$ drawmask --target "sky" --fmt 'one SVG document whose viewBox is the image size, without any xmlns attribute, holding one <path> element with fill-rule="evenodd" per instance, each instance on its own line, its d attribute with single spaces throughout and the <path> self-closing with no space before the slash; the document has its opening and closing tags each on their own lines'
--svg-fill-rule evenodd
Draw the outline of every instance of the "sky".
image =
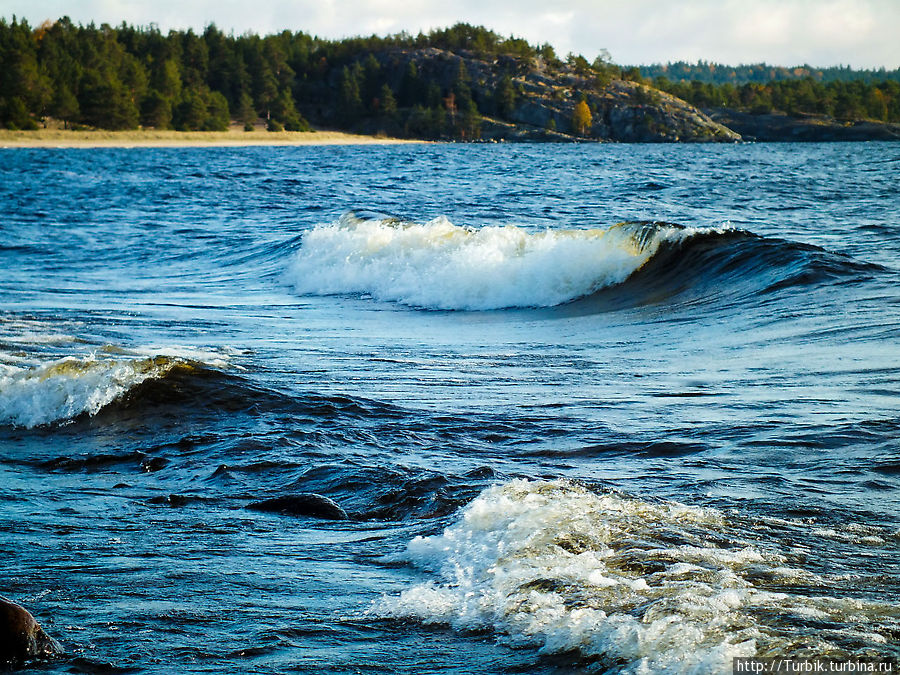
<svg viewBox="0 0 900 675">
<path fill-rule="evenodd" d="M 629 65 L 704 60 L 732 65 L 763 62 L 786 66 L 808 64 L 816 66 L 849 65 L 856 68 L 900 68 L 900 0 L 239 0 L 0 0 L 0 16 L 10 20 L 13 14 L 34 24 L 68 15 L 75 23 L 127 23 L 144 26 L 154 23 L 164 30 L 193 28 L 199 31 L 211 22 L 227 33 L 301 31 L 325 38 L 426 31 L 462 21 L 487 27 L 503 35 L 515 35 L 535 44 L 551 43 L 560 57 L 572 52 L 592 59 L 606 49 L 616 64 Z"/>
</svg>

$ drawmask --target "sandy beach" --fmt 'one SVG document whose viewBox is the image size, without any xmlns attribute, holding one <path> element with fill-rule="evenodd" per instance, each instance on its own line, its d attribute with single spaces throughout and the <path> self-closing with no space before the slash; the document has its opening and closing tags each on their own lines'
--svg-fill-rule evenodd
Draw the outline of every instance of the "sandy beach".
<svg viewBox="0 0 900 675">
<path fill-rule="evenodd" d="M 67 130 L 50 128 L 27 131 L 0 129 L 0 148 L 25 147 L 81 147 L 85 148 L 104 147 L 230 147 L 243 146 L 336 145 L 420 143 L 423 141 L 376 136 L 361 135 L 329 130 L 317 130 L 310 132 L 269 132 L 260 126 L 249 133 L 236 125 L 227 131 L 215 132 L 160 130 L 133 130 L 119 131 L 97 130 Z"/>
</svg>

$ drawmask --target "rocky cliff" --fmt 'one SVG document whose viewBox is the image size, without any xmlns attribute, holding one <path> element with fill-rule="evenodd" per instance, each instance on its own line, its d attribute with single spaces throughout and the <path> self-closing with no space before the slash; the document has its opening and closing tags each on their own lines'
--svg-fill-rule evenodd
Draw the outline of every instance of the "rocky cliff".
<svg viewBox="0 0 900 675">
<path fill-rule="evenodd" d="M 376 55 L 384 72 L 391 73 L 391 86 L 396 91 L 403 91 L 404 78 L 412 62 L 422 80 L 436 84 L 442 92 L 452 91 L 460 79 L 464 79 L 480 111 L 495 109 L 492 114 L 483 114 L 480 130 L 481 140 L 556 140 L 643 142 L 734 142 L 742 139 L 738 134 L 682 100 L 643 84 L 619 79 L 604 80 L 591 71 L 580 73 L 564 64 L 547 65 L 539 56 L 531 59 L 508 56 L 479 56 L 473 53 L 458 53 L 432 48 L 412 50 L 396 50 Z M 582 100 L 587 103 L 590 111 L 590 124 L 579 134 L 573 122 L 575 105 Z M 504 108 L 492 104 L 502 86 L 513 88 Z"/>
</svg>

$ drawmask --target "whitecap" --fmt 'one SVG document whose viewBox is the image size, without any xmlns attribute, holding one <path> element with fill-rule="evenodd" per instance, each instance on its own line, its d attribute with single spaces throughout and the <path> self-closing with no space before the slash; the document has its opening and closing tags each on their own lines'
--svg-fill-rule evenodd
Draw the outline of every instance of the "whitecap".
<svg viewBox="0 0 900 675">
<path fill-rule="evenodd" d="M 419 308 L 442 310 L 484 310 L 521 307 L 550 307 L 584 297 L 600 289 L 622 283 L 653 256 L 663 242 L 678 242 L 701 231 L 672 225 L 621 224 L 604 229 L 550 229 L 534 232 L 512 225 L 474 228 L 458 227 L 442 216 L 424 224 L 400 222 L 394 219 L 362 220 L 349 214 L 336 223 L 318 226 L 304 235 L 302 245 L 291 264 L 287 277 L 300 293 L 312 295 L 362 294 Z"/>
<path fill-rule="evenodd" d="M 798 630 L 783 616 L 822 620 L 846 627 L 839 634 L 816 628 L 802 638 L 809 655 L 841 655 L 840 646 L 831 641 L 846 639 L 850 630 L 882 637 L 866 640 L 869 647 L 883 643 L 897 624 L 900 608 L 896 604 L 848 598 L 806 595 L 792 585 L 819 581 L 815 575 L 785 565 L 786 557 L 778 551 L 737 537 L 727 517 L 717 510 L 661 501 L 654 502 L 614 493 L 599 494 L 571 482 L 516 480 L 488 489 L 461 511 L 457 521 L 438 535 L 412 539 L 402 557 L 431 576 L 394 597 L 384 597 L 371 610 L 381 616 L 445 624 L 461 630 L 491 630 L 513 645 L 530 645 L 545 653 L 577 652 L 599 666 L 626 673 L 731 673 L 733 657 L 790 652 Z M 771 578 L 777 593 L 759 581 Z"/>
</svg>

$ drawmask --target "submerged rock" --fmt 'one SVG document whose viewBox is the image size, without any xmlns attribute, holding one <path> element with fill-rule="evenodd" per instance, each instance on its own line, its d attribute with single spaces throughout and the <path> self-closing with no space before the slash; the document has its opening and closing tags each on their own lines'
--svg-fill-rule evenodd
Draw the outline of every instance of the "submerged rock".
<svg viewBox="0 0 900 675">
<path fill-rule="evenodd" d="M 335 520 L 346 520 L 350 518 L 345 510 L 332 500 L 327 497 L 313 493 L 298 493 L 265 500 L 248 504 L 247 509 L 265 512 L 270 512 Z"/>
<path fill-rule="evenodd" d="M 7 665 L 14 665 L 32 659 L 47 659 L 60 654 L 64 651 L 58 642 L 46 634 L 31 614 L 22 607 L 0 596 L 0 664 Z"/>
</svg>

